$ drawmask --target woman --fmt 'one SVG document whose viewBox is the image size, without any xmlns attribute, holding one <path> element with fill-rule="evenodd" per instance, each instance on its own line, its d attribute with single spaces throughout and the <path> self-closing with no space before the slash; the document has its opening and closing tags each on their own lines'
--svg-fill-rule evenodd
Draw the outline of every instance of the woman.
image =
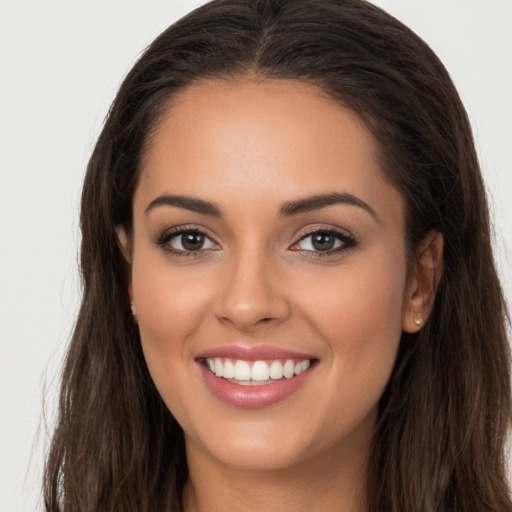
<svg viewBox="0 0 512 512">
<path fill-rule="evenodd" d="M 59 422 L 47 462 L 46 510 L 198 510 L 503 511 L 512 509 L 505 474 L 504 444 L 510 421 L 509 355 L 505 329 L 506 311 L 491 252 L 486 200 L 467 116 L 445 69 L 427 46 L 395 19 L 361 0 L 216 0 L 194 11 L 164 32 L 147 50 L 123 82 L 91 159 L 83 190 L 81 219 L 84 296 L 63 376 Z"/>
</svg>

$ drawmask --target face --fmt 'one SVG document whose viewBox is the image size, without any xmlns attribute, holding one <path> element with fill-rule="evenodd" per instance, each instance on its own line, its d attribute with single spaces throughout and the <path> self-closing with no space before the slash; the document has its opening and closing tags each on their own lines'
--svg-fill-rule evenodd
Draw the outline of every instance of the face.
<svg viewBox="0 0 512 512">
<path fill-rule="evenodd" d="M 359 459 L 368 446 L 375 423 L 377 404 L 391 373 L 409 303 L 403 200 L 378 167 L 375 141 L 355 114 L 333 103 L 313 87 L 289 81 L 249 81 L 204 83 L 184 90 L 174 100 L 149 145 L 134 200 L 134 228 L 131 251 L 131 293 L 147 365 L 162 398 L 185 431 L 187 451 L 233 466 L 248 468 L 281 468 L 328 455 Z"/>
</svg>

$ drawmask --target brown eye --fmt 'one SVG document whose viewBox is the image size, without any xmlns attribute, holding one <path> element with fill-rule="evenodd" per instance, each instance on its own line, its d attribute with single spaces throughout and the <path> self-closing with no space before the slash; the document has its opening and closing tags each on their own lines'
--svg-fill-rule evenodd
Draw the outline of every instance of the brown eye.
<svg viewBox="0 0 512 512">
<path fill-rule="evenodd" d="M 213 250 L 219 249 L 219 246 L 209 237 L 201 231 L 193 229 L 186 229 L 165 234 L 156 241 L 157 245 L 161 247 L 166 251 L 178 255 L 188 255 L 202 251 Z"/>
<path fill-rule="evenodd" d="M 196 251 L 202 249 L 205 241 L 205 237 L 202 233 L 196 232 L 191 232 L 187 233 L 184 233 L 175 238 L 181 238 L 180 243 L 184 250 L 189 251 Z"/>
<path fill-rule="evenodd" d="M 316 231 L 305 236 L 296 244 L 293 246 L 293 250 L 304 251 L 325 252 L 335 250 L 346 244 L 346 239 L 343 235 L 327 231 Z"/>
<path fill-rule="evenodd" d="M 320 251 L 324 251 L 333 249 L 335 247 L 336 239 L 334 236 L 328 233 L 317 233 L 312 235 L 311 236 L 311 244 L 314 249 Z"/>
<path fill-rule="evenodd" d="M 290 247 L 290 250 L 305 253 L 314 256 L 328 255 L 336 253 L 355 247 L 357 244 L 356 240 L 348 233 L 331 230 L 317 230 L 304 235 L 301 239 Z"/>
</svg>

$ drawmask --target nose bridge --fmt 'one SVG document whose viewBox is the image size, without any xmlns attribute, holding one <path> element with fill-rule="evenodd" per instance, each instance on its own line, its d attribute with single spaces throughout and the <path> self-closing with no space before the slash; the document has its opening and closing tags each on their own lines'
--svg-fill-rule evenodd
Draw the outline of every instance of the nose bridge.
<svg viewBox="0 0 512 512">
<path fill-rule="evenodd" d="M 220 320 L 234 324 L 241 330 L 251 330 L 263 324 L 282 321 L 289 315 L 289 307 L 285 296 L 279 288 L 276 278 L 278 274 L 277 261 L 275 255 L 264 246 L 255 240 L 250 240 L 239 247 L 227 258 L 225 279 L 219 299 L 217 315 Z"/>
</svg>

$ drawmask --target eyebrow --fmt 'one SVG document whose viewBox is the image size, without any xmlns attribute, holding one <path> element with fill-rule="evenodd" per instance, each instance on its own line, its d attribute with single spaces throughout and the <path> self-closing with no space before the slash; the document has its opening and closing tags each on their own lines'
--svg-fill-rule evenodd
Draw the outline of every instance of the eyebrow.
<svg viewBox="0 0 512 512">
<path fill-rule="evenodd" d="M 351 194 L 334 192 L 325 194 L 311 196 L 287 202 L 280 208 L 280 215 L 286 217 L 292 216 L 317 210 L 336 204 L 341 203 L 359 207 L 368 212 L 378 222 L 380 222 L 380 218 L 374 209 L 364 201 Z M 145 210 L 145 214 L 147 214 L 156 207 L 163 206 L 172 206 L 182 208 L 202 214 L 217 217 L 221 217 L 223 213 L 221 208 L 214 203 L 197 198 L 180 195 L 172 195 L 166 194 L 158 197 L 151 202 Z"/>
<path fill-rule="evenodd" d="M 156 207 L 163 206 L 172 206 L 182 208 L 202 214 L 217 217 L 222 216 L 222 209 L 215 204 L 201 199 L 180 195 L 161 195 L 152 201 L 145 210 L 145 214 L 147 214 Z"/>
<path fill-rule="evenodd" d="M 280 215 L 286 217 L 317 210 L 332 205 L 340 203 L 351 205 L 361 208 L 366 211 L 378 222 L 380 222 L 380 218 L 374 209 L 368 204 L 352 194 L 334 192 L 325 194 L 317 195 L 291 201 L 282 206 L 280 210 Z"/>
</svg>

